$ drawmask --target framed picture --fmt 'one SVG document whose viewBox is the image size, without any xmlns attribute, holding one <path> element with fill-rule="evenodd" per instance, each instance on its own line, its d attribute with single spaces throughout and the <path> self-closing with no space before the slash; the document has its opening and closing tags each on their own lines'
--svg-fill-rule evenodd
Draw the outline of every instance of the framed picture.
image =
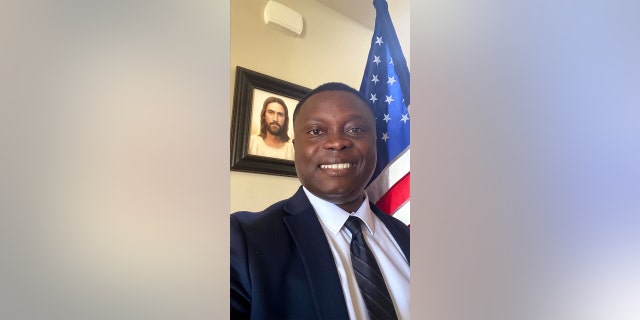
<svg viewBox="0 0 640 320">
<path fill-rule="evenodd" d="M 236 69 L 235 84 L 231 125 L 231 170 L 287 176 L 296 176 L 295 168 L 293 160 L 293 146 L 292 141 L 294 137 L 292 116 L 296 105 L 304 95 L 311 91 L 308 88 L 238 66 Z"/>
</svg>

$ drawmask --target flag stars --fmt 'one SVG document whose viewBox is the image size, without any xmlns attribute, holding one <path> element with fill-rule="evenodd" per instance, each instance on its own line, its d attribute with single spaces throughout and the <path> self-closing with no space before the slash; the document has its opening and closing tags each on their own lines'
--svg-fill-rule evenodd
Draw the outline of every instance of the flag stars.
<svg viewBox="0 0 640 320">
<path fill-rule="evenodd" d="M 396 76 L 391 76 L 393 77 L 388 77 L 388 79 L 387 83 L 391 85 L 392 85 L 396 82 L 395 77 Z"/>
<path fill-rule="evenodd" d="M 376 35 L 376 39 L 375 43 L 379 45 L 382 45 L 380 44 L 384 43 L 382 39 L 382 37 L 377 37 Z"/>
<path fill-rule="evenodd" d="M 409 119 L 409 115 L 407 114 L 403 114 L 401 120 L 399 121 L 402 121 L 405 125 L 406 123 Z"/>
<path fill-rule="evenodd" d="M 393 60 L 391 57 L 389 60 L 389 64 L 392 65 L 394 65 Z"/>
<path fill-rule="evenodd" d="M 380 57 L 379 56 L 375 56 L 374 54 L 374 58 L 373 62 L 376 63 L 377 66 L 380 62 L 381 63 Z"/>
<path fill-rule="evenodd" d="M 387 102 L 389 104 L 394 101 L 396 100 L 393 100 L 392 96 L 386 96 L 385 102 Z"/>
<path fill-rule="evenodd" d="M 372 78 L 372 80 L 371 81 L 375 83 L 377 86 L 377 82 L 381 81 L 379 80 L 377 75 L 373 75 Z"/>
<path fill-rule="evenodd" d="M 389 133 L 384 132 L 381 138 L 381 139 L 385 141 L 385 144 L 389 138 L 390 138 L 388 134 Z"/>
<path fill-rule="evenodd" d="M 375 103 L 378 99 L 376 98 L 376 94 L 371 94 L 371 98 L 368 100 L 372 101 L 372 103 L 376 104 Z"/>
<path fill-rule="evenodd" d="M 383 120 L 387 123 L 391 120 L 390 115 L 391 114 L 384 114 L 384 116 Z"/>
</svg>

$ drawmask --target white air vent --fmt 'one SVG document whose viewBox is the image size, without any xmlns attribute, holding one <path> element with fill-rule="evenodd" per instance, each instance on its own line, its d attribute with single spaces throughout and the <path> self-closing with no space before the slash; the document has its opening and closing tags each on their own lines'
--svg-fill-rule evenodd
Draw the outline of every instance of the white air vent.
<svg viewBox="0 0 640 320">
<path fill-rule="evenodd" d="M 286 6 L 277 2 L 269 0 L 265 7 L 264 14 L 264 20 L 266 24 L 271 24 L 296 36 L 300 36 L 303 30 L 303 20 L 302 15 Z"/>
</svg>

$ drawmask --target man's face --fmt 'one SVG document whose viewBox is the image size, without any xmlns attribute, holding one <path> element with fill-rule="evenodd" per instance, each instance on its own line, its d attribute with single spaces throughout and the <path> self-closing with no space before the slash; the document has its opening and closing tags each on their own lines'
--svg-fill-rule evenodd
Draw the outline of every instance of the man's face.
<svg viewBox="0 0 640 320">
<path fill-rule="evenodd" d="M 267 126 L 267 131 L 272 134 L 277 136 L 281 134 L 282 126 L 284 125 L 285 117 L 284 107 L 280 104 L 276 102 L 272 102 L 267 105 L 265 113 L 265 123 Z"/>
<path fill-rule="evenodd" d="M 314 194 L 323 199 L 339 205 L 355 202 L 361 203 L 364 189 L 372 175 L 376 164 L 376 135 L 375 120 L 365 103 L 352 93 L 338 90 L 319 92 L 308 98 L 299 111 L 294 124 L 295 166 L 298 177 L 303 185 Z"/>
</svg>

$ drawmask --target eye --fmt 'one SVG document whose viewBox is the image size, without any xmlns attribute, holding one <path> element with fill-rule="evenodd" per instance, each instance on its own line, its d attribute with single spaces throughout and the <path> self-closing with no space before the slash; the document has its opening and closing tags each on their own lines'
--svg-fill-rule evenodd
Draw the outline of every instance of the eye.
<svg viewBox="0 0 640 320">
<path fill-rule="evenodd" d="M 324 133 L 321 129 L 315 128 L 313 129 L 312 129 L 306 132 L 309 134 L 313 136 L 317 136 L 323 133 Z"/>
<path fill-rule="evenodd" d="M 366 130 L 364 128 L 358 127 L 354 127 L 347 129 L 347 131 L 345 132 L 352 134 L 361 134 L 366 133 Z"/>
</svg>

